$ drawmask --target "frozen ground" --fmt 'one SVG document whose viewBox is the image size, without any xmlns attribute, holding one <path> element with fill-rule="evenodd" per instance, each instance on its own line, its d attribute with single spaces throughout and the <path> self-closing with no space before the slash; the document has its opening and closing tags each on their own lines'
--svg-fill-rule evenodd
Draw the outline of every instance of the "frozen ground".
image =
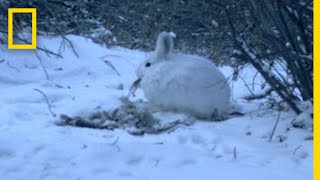
<svg viewBox="0 0 320 180">
<path fill-rule="evenodd" d="M 58 115 L 62 113 L 76 115 L 89 113 L 99 107 L 103 109 L 111 109 L 119 106 L 118 97 L 128 94 L 128 89 L 135 78 L 134 71 L 138 64 L 146 57 L 146 53 L 121 48 L 107 49 L 80 37 L 70 36 L 79 55 L 78 59 L 69 47 L 60 47 L 61 40 L 57 38 L 40 38 L 38 44 L 44 45 L 54 51 L 62 50 L 64 58 L 60 59 L 39 52 L 38 56 L 43 59 L 43 63 L 51 80 L 47 80 L 35 53 L 31 51 L 9 51 L 4 45 L 0 49 L 0 180 L 31 180 L 62 179 L 71 180 L 128 179 L 147 180 L 180 179 L 231 180 L 235 179 L 254 180 L 286 180 L 311 180 L 313 171 L 313 141 L 304 139 L 313 134 L 307 130 L 291 128 L 290 123 L 296 115 L 289 112 L 281 112 L 279 125 L 272 141 L 269 143 L 269 136 L 279 113 L 266 108 L 262 101 L 245 101 L 241 97 L 249 93 L 242 80 L 233 83 L 233 99 L 242 109 L 246 116 L 235 117 L 222 122 L 197 122 L 192 126 L 180 128 L 173 132 L 156 135 L 132 136 L 122 130 L 109 131 L 65 126 L 60 128 L 53 123 L 58 119 L 50 114 L 43 96 L 33 89 L 38 89 L 46 94 L 52 106 L 52 111 Z M 255 72 L 249 66 L 242 74 L 243 79 L 250 81 Z M 163 118 L 178 118 L 182 116 L 171 113 L 163 113 Z M 227 77 L 232 73 L 229 67 L 220 68 Z M 103 60 L 110 62 L 116 70 L 107 65 Z M 139 90 L 137 98 L 142 98 L 142 94 Z M 256 90 L 260 89 L 257 84 Z"/>
</svg>

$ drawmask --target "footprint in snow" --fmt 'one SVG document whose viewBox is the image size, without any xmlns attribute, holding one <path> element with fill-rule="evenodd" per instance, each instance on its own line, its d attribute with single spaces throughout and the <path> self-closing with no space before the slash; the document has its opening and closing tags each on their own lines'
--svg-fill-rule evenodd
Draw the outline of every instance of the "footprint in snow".
<svg viewBox="0 0 320 180">
<path fill-rule="evenodd" d="M 184 159 L 178 162 L 176 166 L 178 168 L 185 166 L 192 165 L 196 164 L 198 162 L 194 159 L 190 158 L 186 159 Z"/>
<path fill-rule="evenodd" d="M 141 155 L 133 155 L 129 157 L 126 162 L 128 165 L 134 165 L 138 164 L 143 160 L 143 156 Z"/>
</svg>

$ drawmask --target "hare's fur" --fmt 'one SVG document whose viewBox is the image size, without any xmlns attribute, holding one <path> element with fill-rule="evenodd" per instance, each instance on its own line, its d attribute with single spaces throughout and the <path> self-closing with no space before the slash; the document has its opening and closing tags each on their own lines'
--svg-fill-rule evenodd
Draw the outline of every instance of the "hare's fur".
<svg viewBox="0 0 320 180">
<path fill-rule="evenodd" d="M 137 70 L 137 75 L 141 80 L 141 87 L 151 106 L 163 109 L 164 110 L 169 110 L 188 113 L 199 118 L 203 118 L 207 119 L 213 117 L 220 117 L 225 115 L 229 112 L 230 106 L 230 88 L 226 79 L 224 76 L 214 64 L 207 59 L 197 56 L 189 55 L 185 54 L 173 53 L 173 33 L 163 32 L 158 35 L 156 48 L 155 52 L 144 62 L 140 66 Z"/>
</svg>

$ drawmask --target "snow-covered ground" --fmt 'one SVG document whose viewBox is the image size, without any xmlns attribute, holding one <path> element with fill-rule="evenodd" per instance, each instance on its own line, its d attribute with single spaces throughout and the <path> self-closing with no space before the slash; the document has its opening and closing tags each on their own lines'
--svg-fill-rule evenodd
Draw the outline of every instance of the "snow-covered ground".
<svg viewBox="0 0 320 180">
<path fill-rule="evenodd" d="M 79 57 L 75 56 L 71 49 L 66 45 L 61 47 L 61 39 L 39 37 L 38 45 L 46 47 L 55 52 L 62 51 L 63 58 L 49 57 L 43 52 L 36 54 L 32 51 L 18 51 L 8 50 L 2 45 L 0 49 L 0 180 L 29 180 L 61 179 L 72 180 L 127 179 L 148 180 L 179 179 L 232 180 L 236 179 L 255 180 L 282 180 L 286 179 L 295 180 L 311 180 L 313 176 L 313 141 L 304 139 L 312 135 L 311 131 L 300 129 L 292 128 L 290 123 L 296 116 L 290 112 L 281 112 L 280 121 L 272 141 L 269 143 L 269 137 L 279 112 L 267 108 L 263 101 L 247 101 L 240 98 L 249 94 L 247 87 L 240 79 L 232 84 L 234 102 L 240 106 L 244 116 L 231 118 L 225 121 L 217 122 L 209 122 L 197 121 L 193 126 L 181 127 L 172 132 L 155 135 L 133 136 L 122 130 L 111 131 L 67 126 L 57 126 L 54 122 L 59 118 L 51 116 L 44 98 L 35 88 L 45 93 L 52 106 L 53 113 L 58 114 L 79 115 L 89 113 L 99 107 L 103 109 L 114 109 L 120 105 L 118 98 L 127 94 L 132 82 L 136 79 L 134 71 L 140 62 L 148 55 L 144 52 L 120 48 L 108 49 L 81 37 L 69 36 L 74 45 Z M 251 82 L 255 72 L 252 68 L 248 67 L 241 73 L 244 80 Z M 37 56 L 41 58 L 44 66 L 51 80 L 47 80 Z M 228 78 L 231 74 L 231 68 L 225 67 L 220 68 Z M 172 113 L 162 113 L 163 117 L 181 117 Z M 142 92 L 138 90 L 136 98 L 143 98 Z M 255 90 L 259 90 L 259 76 L 257 84 Z M 104 62 L 108 61 L 114 68 Z"/>
</svg>

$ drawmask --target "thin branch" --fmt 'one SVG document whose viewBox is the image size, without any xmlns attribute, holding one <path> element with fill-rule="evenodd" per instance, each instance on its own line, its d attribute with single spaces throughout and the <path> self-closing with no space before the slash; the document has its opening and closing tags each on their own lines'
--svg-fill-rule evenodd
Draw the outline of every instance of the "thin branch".
<svg viewBox="0 0 320 180">
<path fill-rule="evenodd" d="M 279 111 L 278 114 L 276 122 L 274 126 L 271 134 L 269 140 L 269 142 L 271 142 L 274 135 L 276 129 L 278 125 L 280 118 L 281 111 Z"/>
<path fill-rule="evenodd" d="M 48 109 L 50 113 L 53 117 L 56 117 L 56 114 L 52 111 L 51 106 L 51 104 L 50 104 L 48 99 L 45 93 L 38 89 L 33 89 L 36 91 L 40 93 L 44 98 L 48 107 Z"/>
<path fill-rule="evenodd" d="M 106 60 L 104 60 L 104 63 L 110 67 L 111 67 L 111 68 L 118 76 L 122 76 L 121 75 L 113 65 L 110 61 Z"/>
<path fill-rule="evenodd" d="M 63 41 L 66 41 L 68 43 L 76 57 L 79 58 L 79 55 L 75 49 L 75 48 L 72 41 L 67 38 L 66 36 L 62 36 Z"/>
<path fill-rule="evenodd" d="M 115 146 L 116 147 L 118 152 L 120 152 L 120 148 L 118 144 L 117 146 L 117 143 L 119 140 L 120 139 L 118 135 L 116 139 L 114 142 L 110 143 L 111 146 Z"/>
<path fill-rule="evenodd" d="M 114 142 L 110 143 L 110 145 L 115 145 L 119 140 L 120 139 L 118 135 L 116 139 Z"/>
<path fill-rule="evenodd" d="M 47 80 L 51 80 L 50 79 L 49 75 L 46 69 L 43 64 L 42 60 L 36 51 L 35 52 L 36 56 L 45 74 Z"/>
<path fill-rule="evenodd" d="M 236 160 L 237 158 L 237 151 L 236 147 L 234 147 L 233 152 L 233 159 Z"/>
<path fill-rule="evenodd" d="M 20 70 L 16 67 L 12 65 L 11 65 L 9 61 L 6 62 L 8 63 L 6 63 L 8 67 L 9 67 L 17 71 L 18 72 L 20 72 Z"/>
<path fill-rule="evenodd" d="M 64 57 L 60 54 L 55 53 L 45 48 L 37 46 L 36 49 L 44 52 L 49 55 L 51 55 L 55 56 L 59 58 L 63 58 Z M 31 44 L 32 43 L 28 41 L 19 37 L 13 37 L 27 44 Z M 1 33 L 8 34 L 8 32 L 6 31 L 0 30 Z"/>
<path fill-rule="evenodd" d="M 303 146 L 301 145 L 300 145 L 294 149 L 293 154 L 294 156 L 298 150 Z"/>
<path fill-rule="evenodd" d="M 270 95 L 273 91 L 273 89 L 271 88 L 269 88 L 262 93 L 258 94 L 254 94 L 243 97 L 243 99 L 248 100 L 261 99 L 265 98 L 265 97 Z"/>
<path fill-rule="evenodd" d="M 254 96 L 254 94 L 252 90 L 251 89 L 248 84 L 243 77 L 239 75 L 240 80 L 241 79 L 245 86 L 248 90 L 250 92 L 251 96 Z"/>
</svg>

